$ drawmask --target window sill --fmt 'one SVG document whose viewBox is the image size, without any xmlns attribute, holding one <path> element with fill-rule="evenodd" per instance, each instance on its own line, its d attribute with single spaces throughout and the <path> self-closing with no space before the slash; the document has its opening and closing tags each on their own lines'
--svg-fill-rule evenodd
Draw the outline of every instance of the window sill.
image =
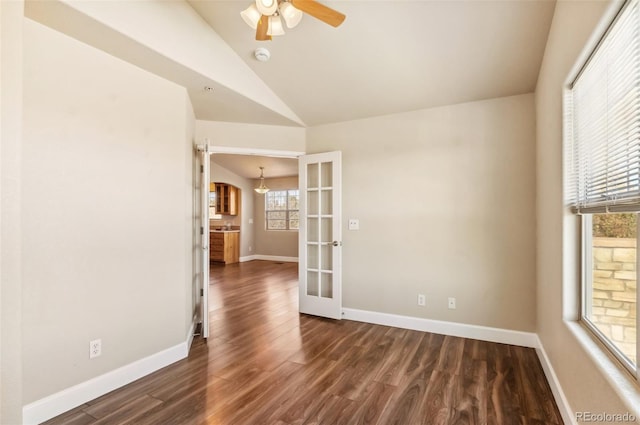
<svg viewBox="0 0 640 425">
<path fill-rule="evenodd" d="M 580 323 L 576 321 L 564 320 L 567 327 L 594 362 L 597 367 L 616 392 L 631 414 L 633 414 L 636 418 L 640 418 L 640 387 L 638 383 L 634 378 L 616 359 L 612 357 L 590 331 Z"/>
</svg>

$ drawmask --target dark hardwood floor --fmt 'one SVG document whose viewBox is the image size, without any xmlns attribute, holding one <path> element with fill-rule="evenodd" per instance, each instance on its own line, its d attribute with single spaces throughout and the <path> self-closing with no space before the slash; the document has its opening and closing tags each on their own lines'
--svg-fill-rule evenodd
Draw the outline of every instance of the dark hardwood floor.
<svg viewBox="0 0 640 425">
<path fill-rule="evenodd" d="M 534 350 L 519 347 L 348 321 L 334 321 L 297 314 L 297 263 L 254 262 L 212 267 L 211 292 L 211 337 L 206 345 L 201 339 L 195 339 L 189 357 L 127 386 L 94 400 L 51 420 L 46 424 L 213 424 L 218 425 L 369 424 L 428 425 L 445 424 L 562 424 L 561 418 Z"/>
</svg>

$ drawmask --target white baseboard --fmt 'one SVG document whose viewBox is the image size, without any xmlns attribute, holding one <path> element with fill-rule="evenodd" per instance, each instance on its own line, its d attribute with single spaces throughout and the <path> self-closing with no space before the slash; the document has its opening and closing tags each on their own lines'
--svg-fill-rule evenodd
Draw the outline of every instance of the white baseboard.
<svg viewBox="0 0 640 425">
<path fill-rule="evenodd" d="M 196 322 L 192 322 L 186 340 L 179 344 L 84 382 L 23 406 L 23 424 L 34 425 L 48 420 L 65 412 L 152 373 L 175 362 L 187 357 L 193 338 L 193 334 Z"/>
<path fill-rule="evenodd" d="M 539 359 L 548 382 L 550 386 L 555 400 L 561 415 L 565 424 L 570 425 L 577 425 L 576 419 L 565 395 L 555 372 L 541 342 L 537 336 L 536 337 L 538 340 L 536 350 Z"/>
<path fill-rule="evenodd" d="M 282 262 L 298 262 L 298 257 L 278 256 L 266 255 L 262 255 L 256 254 L 258 255 L 253 255 L 240 258 L 240 262 L 244 262 L 248 261 L 257 260 L 273 261 Z"/>
<path fill-rule="evenodd" d="M 38 424 L 145 376 L 186 357 L 192 344 L 196 318 L 194 317 L 186 341 L 147 357 L 24 406 L 23 407 L 23 424 Z M 561 414 L 565 423 L 575 425 L 575 418 L 544 349 L 537 335 L 533 333 L 414 317 L 346 308 L 342 310 L 344 319 L 414 330 L 535 348 Z M 282 259 L 289 257 L 253 256 L 272 261 L 287 261 Z"/>
<path fill-rule="evenodd" d="M 343 308 L 343 318 L 345 319 L 382 325 L 447 335 L 481 340 L 527 347 L 533 348 L 537 348 L 539 341 L 536 334 L 527 332 L 465 324 L 384 313 L 353 309 Z"/>
</svg>

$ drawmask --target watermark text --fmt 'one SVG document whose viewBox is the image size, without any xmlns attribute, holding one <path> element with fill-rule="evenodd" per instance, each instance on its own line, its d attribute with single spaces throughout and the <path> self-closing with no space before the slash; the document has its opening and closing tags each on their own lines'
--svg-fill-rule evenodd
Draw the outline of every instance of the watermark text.
<svg viewBox="0 0 640 425">
<path fill-rule="evenodd" d="M 586 411 L 582 412 L 576 412 L 576 420 L 579 422 L 588 423 L 592 422 L 607 423 L 629 423 L 636 422 L 637 419 L 636 416 L 628 412 L 626 413 L 617 413 L 595 412 L 589 412 Z"/>
</svg>

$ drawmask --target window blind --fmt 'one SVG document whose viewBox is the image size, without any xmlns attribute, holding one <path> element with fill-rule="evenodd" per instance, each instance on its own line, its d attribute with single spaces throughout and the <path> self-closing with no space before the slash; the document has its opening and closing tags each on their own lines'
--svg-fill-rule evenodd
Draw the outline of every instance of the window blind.
<svg viewBox="0 0 640 425">
<path fill-rule="evenodd" d="M 568 143 L 567 155 L 571 158 L 568 173 L 567 198 L 574 211 L 580 213 L 640 211 L 640 11 L 639 0 L 630 0 L 622 10 L 574 82 L 565 100 L 568 113 L 566 124 Z"/>
</svg>

